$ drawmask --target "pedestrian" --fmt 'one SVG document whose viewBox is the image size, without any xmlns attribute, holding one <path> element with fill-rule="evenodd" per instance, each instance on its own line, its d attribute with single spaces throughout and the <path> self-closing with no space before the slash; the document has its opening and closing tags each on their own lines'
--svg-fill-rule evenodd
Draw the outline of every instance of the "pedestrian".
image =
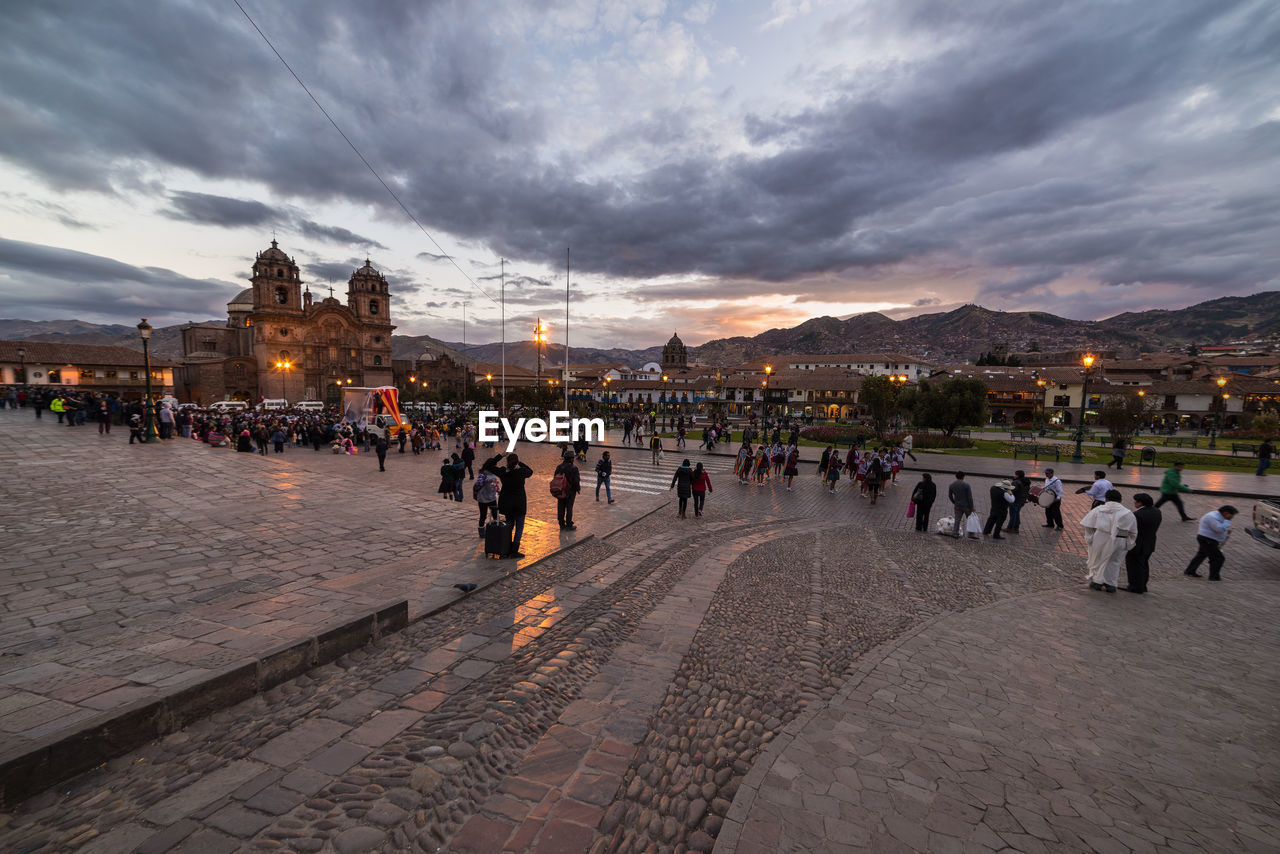
<svg viewBox="0 0 1280 854">
<path fill-rule="evenodd" d="M 745 484 L 749 482 L 750 474 L 753 462 L 753 454 L 750 445 L 744 441 L 738 452 L 735 460 L 734 473 L 740 484 Z"/>
<path fill-rule="evenodd" d="M 650 438 L 649 447 L 651 451 L 652 465 L 657 466 L 664 455 L 661 438 L 656 433 Z"/>
<path fill-rule="evenodd" d="M 784 466 L 783 474 L 786 480 L 786 488 L 789 492 L 793 490 L 792 484 L 794 479 L 798 474 L 798 464 L 799 454 L 798 449 L 794 444 L 790 444 L 786 452 L 786 458 Z"/>
<path fill-rule="evenodd" d="M 566 449 L 563 454 L 561 464 L 555 469 L 553 478 L 564 476 L 564 487 L 557 496 L 557 519 L 562 530 L 571 530 L 576 528 L 573 519 L 573 509 L 577 494 L 580 490 L 580 473 L 575 463 L 575 455 L 572 450 Z"/>
<path fill-rule="evenodd" d="M 1091 509 L 1098 507 L 1106 501 L 1105 495 L 1114 488 L 1112 483 L 1106 477 L 1106 473 L 1101 470 L 1095 470 L 1094 475 L 1095 479 L 1093 483 L 1088 486 L 1082 487 L 1076 490 L 1076 494 L 1088 494 L 1092 500 Z"/>
<path fill-rule="evenodd" d="M 1133 513 L 1137 527 L 1137 533 L 1134 545 L 1128 552 L 1125 559 L 1128 584 L 1120 589 L 1130 592 L 1141 594 L 1146 592 L 1149 578 L 1149 560 L 1156 547 L 1157 532 L 1162 520 L 1162 513 L 1153 506 L 1153 499 L 1149 494 L 1139 493 L 1134 496 L 1135 509 Z"/>
<path fill-rule="evenodd" d="M 1178 510 L 1181 521 L 1191 521 L 1191 517 L 1186 512 L 1179 493 L 1189 492 L 1190 488 L 1184 485 L 1181 480 L 1181 473 L 1184 467 L 1184 462 L 1176 461 L 1172 467 L 1166 470 L 1160 488 L 1161 496 L 1154 505 L 1157 509 L 1167 502 L 1173 503 Z"/>
<path fill-rule="evenodd" d="M 1005 529 L 1006 533 L 1020 533 L 1020 517 L 1021 511 L 1029 499 L 1031 482 L 1026 476 L 1023 470 L 1016 470 L 1010 482 L 1012 484 L 1014 501 L 1009 506 L 1009 513 L 1008 522 Z"/>
<path fill-rule="evenodd" d="M 1002 526 L 1008 517 L 1010 507 L 1014 501 L 1013 493 L 1014 489 L 1011 481 L 1002 480 L 990 487 L 989 494 L 991 507 L 988 518 L 983 530 L 984 535 L 991 535 L 992 539 L 999 540 L 1005 539 L 1001 535 Z"/>
<path fill-rule="evenodd" d="M 833 446 L 828 446 L 822 453 L 820 459 L 817 473 L 820 481 L 825 480 L 826 474 L 826 470 L 832 461 L 832 457 L 837 454 Z"/>
<path fill-rule="evenodd" d="M 506 465 L 504 469 L 496 464 L 503 457 L 500 453 L 484 465 L 499 477 L 501 484 L 498 499 L 498 509 L 512 528 L 512 543 L 509 558 L 518 559 L 526 556 L 519 551 L 527 508 L 527 500 L 525 481 L 535 473 L 528 465 L 521 462 L 515 453 L 506 454 Z"/>
<path fill-rule="evenodd" d="M 694 473 L 689 460 L 685 459 L 673 474 L 669 489 L 674 487 L 677 491 L 678 503 L 678 518 L 685 519 L 689 499 L 692 493 L 692 488 Z"/>
<path fill-rule="evenodd" d="M 696 465 L 693 475 L 692 494 L 695 516 L 697 518 L 702 516 L 705 503 L 706 493 L 713 491 L 708 472 L 704 468 L 701 462 Z"/>
<path fill-rule="evenodd" d="M 97 402 L 95 409 L 99 434 L 109 434 L 111 428 L 112 420 L 110 406 L 107 400 L 104 398 Z"/>
<path fill-rule="evenodd" d="M 1258 476 L 1264 476 L 1267 468 L 1269 468 L 1274 451 L 1270 438 L 1265 438 L 1258 449 L 1258 457 L 1259 463 L 1255 474 Z"/>
<path fill-rule="evenodd" d="M 928 473 L 921 473 L 921 479 L 914 488 L 910 499 L 915 505 L 915 531 L 920 532 L 927 532 L 930 510 L 936 498 L 936 485 L 932 480 L 932 476 Z"/>
<path fill-rule="evenodd" d="M 379 437 L 375 446 L 375 450 L 377 457 L 380 471 L 385 473 L 385 462 L 389 447 L 389 444 L 385 435 Z"/>
<path fill-rule="evenodd" d="M 917 462 L 917 459 L 912 452 L 913 446 L 913 437 L 910 433 L 903 437 L 900 444 L 905 455 L 910 457 L 913 462 Z"/>
<path fill-rule="evenodd" d="M 604 451 L 595 468 L 597 475 L 597 482 L 595 490 L 595 498 L 597 502 L 600 500 L 600 489 L 603 484 L 607 500 L 609 504 L 615 503 L 611 495 L 611 487 L 612 461 L 610 452 Z"/>
<path fill-rule="evenodd" d="M 271 437 L 274 448 L 274 452 L 278 454 L 284 452 L 284 446 L 286 439 L 283 429 L 277 426 Z"/>
<path fill-rule="evenodd" d="M 1197 537 L 1199 549 L 1183 573 L 1195 577 L 1201 577 L 1197 569 L 1207 557 L 1209 564 L 1209 580 L 1220 581 L 1220 572 L 1225 560 L 1220 548 L 1229 538 L 1232 518 L 1239 512 L 1234 506 L 1225 505 L 1202 516 L 1199 522 Z"/>
<path fill-rule="evenodd" d="M 953 538 L 960 538 L 967 517 L 974 512 L 974 501 L 970 485 L 965 482 L 965 474 L 962 470 L 955 473 L 955 480 L 949 485 L 948 497 L 953 506 L 953 513 L 954 517 L 952 534 Z"/>
<path fill-rule="evenodd" d="M 405 447 L 408 440 L 408 431 L 404 429 L 399 430 L 397 435 L 398 453 L 403 454 L 405 453 Z"/>
<path fill-rule="evenodd" d="M 447 456 L 442 459 L 442 463 L 440 470 L 441 481 L 437 489 L 437 493 L 443 495 L 446 500 L 453 500 L 455 491 L 454 483 L 455 469 L 452 460 Z"/>
<path fill-rule="evenodd" d="M 480 538 L 484 538 L 487 520 L 491 517 L 494 522 L 498 521 L 498 486 L 500 482 L 497 475 L 482 467 L 473 484 L 473 497 L 476 501 L 479 509 L 478 534 Z"/>
<path fill-rule="evenodd" d="M 879 493 L 884 481 L 885 474 L 882 462 L 879 457 L 873 455 L 868 463 L 864 483 L 866 493 L 870 498 L 870 504 L 875 505 L 878 500 Z M 828 467 L 835 468 L 835 466 Z"/>
<path fill-rule="evenodd" d="M 1061 480 L 1055 474 L 1054 469 L 1048 467 L 1045 471 L 1045 480 L 1041 493 L 1047 491 L 1054 497 L 1049 505 L 1044 507 L 1046 522 L 1042 527 L 1055 528 L 1060 531 L 1064 529 L 1061 511 L 1061 505 L 1063 497 L 1063 488 Z"/>
<path fill-rule="evenodd" d="M 142 428 L 141 417 L 136 414 L 132 414 L 129 420 L 129 444 L 134 444 L 136 441 L 140 443 L 144 442 L 145 440 L 142 434 Z"/>
<path fill-rule="evenodd" d="M 1090 589 L 1114 593 L 1118 585 L 1119 570 L 1128 550 L 1134 547 L 1137 535 L 1137 523 L 1133 513 L 1123 506 L 1121 492 L 1112 488 L 1104 496 L 1104 503 L 1091 509 L 1081 522 L 1088 551 L 1087 556 L 1087 569 Z"/>
<path fill-rule="evenodd" d="M 1125 444 L 1123 439 L 1117 438 L 1113 443 L 1111 450 L 1111 460 L 1106 464 L 1109 469 L 1113 464 L 1117 470 L 1122 469 L 1122 465 L 1125 454 Z"/>
</svg>

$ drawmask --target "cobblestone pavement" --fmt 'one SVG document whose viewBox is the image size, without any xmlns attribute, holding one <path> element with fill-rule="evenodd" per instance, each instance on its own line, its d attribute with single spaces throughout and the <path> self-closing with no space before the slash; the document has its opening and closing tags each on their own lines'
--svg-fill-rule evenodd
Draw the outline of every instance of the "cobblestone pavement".
<svg viewBox="0 0 1280 854">
<path fill-rule="evenodd" d="M 641 451 L 615 450 L 616 505 L 594 504 L 589 474 L 578 507 L 579 531 L 565 537 L 532 523 L 529 554 L 550 556 L 513 575 L 475 557 L 473 502 L 459 507 L 433 497 L 437 461 L 392 457 L 383 476 L 372 457 L 335 457 L 305 450 L 264 458 L 178 444 L 144 449 L 61 427 L 16 432 L 0 418 L 0 455 L 32 465 L 3 489 L 23 511 L 0 522 L 8 554 L 4 636 L 4 676 L 44 664 L 95 673 L 73 655 L 93 656 L 176 640 L 184 622 L 247 632 L 282 621 L 322 626 L 320 616 L 407 597 L 424 614 L 460 580 L 497 580 L 492 586 L 369 646 L 127 755 L 0 815 L 0 849 L 24 851 L 435 851 L 710 850 L 718 837 L 742 828 L 731 812 L 759 791 L 748 776 L 776 763 L 768 746 L 829 705 L 869 653 L 946 614 L 971 614 L 988 655 L 1016 639 L 982 639 L 985 609 L 1011 604 L 999 628 L 1016 634 L 1020 603 L 1061 596 L 1060 631 L 1029 610 L 1024 632 L 1073 649 L 1096 607 L 1152 614 L 1141 637 L 1166 650 L 1164 634 L 1212 596 L 1249 589 L 1257 604 L 1235 630 L 1256 633 L 1278 569 L 1272 553 L 1242 537 L 1229 543 L 1225 581 L 1211 588 L 1179 575 L 1194 543 L 1194 526 L 1166 522 L 1148 596 L 1080 596 L 1083 496 L 1068 496 L 1065 533 L 1049 532 L 1031 523 L 1004 543 L 958 541 L 912 532 L 904 513 L 911 472 L 873 508 L 846 488 L 831 497 L 810 473 L 789 493 L 781 485 L 739 486 L 727 472 L 730 460 L 709 459 L 714 487 L 704 519 L 677 521 L 663 505 L 677 454 L 655 467 Z M 52 702 L 60 670 L 5 684 L 0 715 Z M 551 518 L 549 448 L 521 448 L 539 473 L 531 518 Z M 1193 681 L 1197 706 L 1239 682 L 1239 674 L 1200 662 Z M 99 555 L 144 542 L 138 551 L 171 555 L 130 575 L 134 562 L 96 567 Z M 48 509 L 31 506 L 32 482 L 54 482 Z M 1104 717 L 1128 714 L 1125 696 L 1107 689 Z M 1036 712 L 1010 703 L 1011 725 L 1034 729 Z M 91 613 L 36 623 L 32 616 L 79 608 L 83 599 Z M 71 524 L 88 527 L 65 552 L 57 550 Z M 1161 729 L 1140 745 L 1176 751 Z M 88 699 L 122 689 L 79 682 Z M 239 611 L 263 617 L 243 628 L 226 622 Z M 1225 769 L 1222 790 L 1254 780 Z M 1201 513 L 1221 500 L 1195 496 L 1187 509 Z M 240 651 L 223 638 L 193 652 Z M 559 555 L 553 550 L 593 532 L 601 535 Z M 163 474 L 128 470 L 161 457 Z M 1259 697 L 1274 705 L 1274 686 L 1262 679 Z M 1266 662 L 1262 652 L 1239 657 L 1240 667 Z M 165 494 L 164 511 L 139 495 Z M 1252 744 L 1259 731 L 1242 729 L 1239 744 Z M 47 551 L 36 564 L 31 537 Z M 1251 727 L 1264 717 L 1242 709 Z M 1116 750 L 1121 769 L 1135 758 Z M 123 445 L 104 454 L 95 442 Z M 981 496 L 991 480 L 974 479 Z"/>
<path fill-rule="evenodd" d="M 1170 586 L 1160 600 L 1127 601 L 1074 589 L 1016 598 L 941 619 L 869 659 L 828 705 L 796 722 L 757 765 L 734 803 L 716 852 L 844 851 L 1269 851 L 1280 841 L 1280 746 L 1273 712 L 1280 694 L 1280 632 L 1274 623 L 1275 583 L 1247 582 L 1208 592 L 1191 580 Z"/>
</svg>

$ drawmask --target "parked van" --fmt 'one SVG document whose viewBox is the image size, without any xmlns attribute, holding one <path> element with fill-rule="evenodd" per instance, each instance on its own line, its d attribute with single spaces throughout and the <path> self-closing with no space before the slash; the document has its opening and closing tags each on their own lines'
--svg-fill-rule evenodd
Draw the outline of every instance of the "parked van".
<svg viewBox="0 0 1280 854">
<path fill-rule="evenodd" d="M 324 403 L 321 401 L 309 400 L 311 401 L 301 401 L 296 404 L 294 408 L 303 411 L 323 411 L 325 407 Z"/>
<path fill-rule="evenodd" d="M 264 399 L 258 407 L 264 410 L 280 410 L 287 409 L 289 405 L 287 399 Z"/>
<path fill-rule="evenodd" d="M 218 412 L 240 411 L 248 408 L 248 404 L 244 401 L 225 400 L 223 401 L 215 401 L 209 407 L 210 410 Z"/>
</svg>

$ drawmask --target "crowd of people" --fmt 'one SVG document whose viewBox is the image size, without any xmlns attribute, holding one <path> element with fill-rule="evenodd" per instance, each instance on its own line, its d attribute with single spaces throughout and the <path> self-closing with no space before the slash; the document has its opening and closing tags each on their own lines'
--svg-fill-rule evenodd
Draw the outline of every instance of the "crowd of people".
<svg viewBox="0 0 1280 854">
<path fill-rule="evenodd" d="M 1090 589 L 1112 593 L 1119 589 L 1138 594 L 1147 593 L 1150 565 L 1162 519 L 1160 505 L 1170 501 L 1178 508 L 1181 521 L 1193 521 L 1182 505 L 1180 493 L 1190 490 L 1180 481 L 1183 464 L 1179 462 L 1165 472 L 1159 501 L 1143 491 L 1132 496 L 1133 509 L 1125 508 L 1122 495 L 1102 470 L 1095 471 L 1093 482 L 1075 491 L 1090 497 L 1091 507 L 1080 522 L 1087 548 L 1087 580 Z M 946 493 L 954 516 L 938 520 L 938 533 L 959 537 L 1003 539 L 1002 533 L 1019 533 L 1022 509 L 1033 500 L 1044 512 L 1044 528 L 1064 531 L 1062 515 L 1063 484 L 1050 467 L 1040 485 L 1034 485 L 1021 469 L 990 487 L 987 523 L 981 526 L 974 494 L 963 472 L 957 472 Z M 1210 580 L 1220 580 L 1225 558 L 1220 548 L 1227 540 L 1237 508 L 1228 503 L 1204 514 L 1198 521 L 1197 552 L 1184 571 L 1187 576 L 1201 577 L 1198 568 L 1207 560 Z M 916 517 L 915 531 L 927 531 L 930 512 L 938 492 L 931 475 L 925 472 L 913 490 L 909 512 Z M 1119 586 L 1119 571 L 1122 563 L 1126 569 L 1128 585 Z"/>
</svg>

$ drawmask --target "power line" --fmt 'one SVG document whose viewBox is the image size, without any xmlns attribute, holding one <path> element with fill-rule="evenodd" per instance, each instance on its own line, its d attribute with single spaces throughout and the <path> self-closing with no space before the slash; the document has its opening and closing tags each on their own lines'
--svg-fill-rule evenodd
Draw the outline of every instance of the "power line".
<svg viewBox="0 0 1280 854">
<path fill-rule="evenodd" d="M 476 290 L 497 306 L 498 301 L 480 286 L 433 237 L 370 163 L 289 64 L 241 4 L 239 0 L 232 0 L 252 26 L 351 149 L 409 218 L 439 251 L 442 256 L 446 257 Z"/>
</svg>

